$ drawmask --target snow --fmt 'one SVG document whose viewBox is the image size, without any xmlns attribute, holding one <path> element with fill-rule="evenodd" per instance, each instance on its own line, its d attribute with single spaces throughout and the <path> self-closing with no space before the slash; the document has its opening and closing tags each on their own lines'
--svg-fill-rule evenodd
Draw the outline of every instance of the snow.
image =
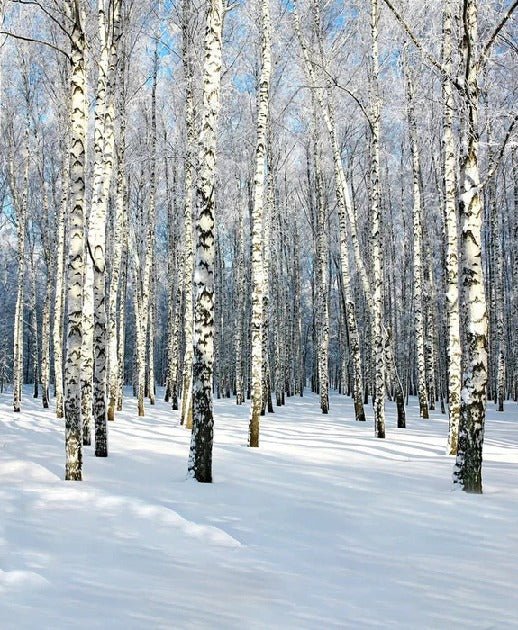
<svg viewBox="0 0 518 630">
<path fill-rule="evenodd" d="M 395 408 L 389 403 L 386 441 L 374 438 L 372 422 L 356 423 L 350 400 L 332 393 L 330 416 L 321 416 L 317 397 L 289 398 L 287 406 L 261 421 L 261 448 L 246 448 L 249 406 L 237 407 L 233 400 L 215 401 L 214 484 L 199 484 L 186 478 L 189 434 L 161 398 L 145 418 L 138 418 L 133 400 L 110 426 L 110 457 L 95 459 L 91 448 L 85 449 L 84 482 L 62 482 L 64 462 L 63 427 L 51 411 L 41 409 L 26 390 L 21 414 L 13 414 L 10 394 L 0 395 L 0 628 L 5 629 L 125 628 L 292 629 L 351 628 L 516 628 L 518 624 L 518 528 L 518 406 L 509 402 L 503 414 L 490 410 L 486 434 L 483 496 L 452 492 L 453 458 L 446 456 L 447 419 L 436 411 L 429 422 L 417 419 L 417 400 L 411 400 L 406 429 L 395 429 Z"/>
</svg>

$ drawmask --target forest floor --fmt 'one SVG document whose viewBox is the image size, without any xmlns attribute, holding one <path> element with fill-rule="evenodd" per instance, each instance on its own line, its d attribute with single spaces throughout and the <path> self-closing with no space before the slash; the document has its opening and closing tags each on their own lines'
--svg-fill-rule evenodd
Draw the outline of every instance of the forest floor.
<svg viewBox="0 0 518 630">
<path fill-rule="evenodd" d="M 110 427 L 108 459 L 95 458 L 90 447 L 85 450 L 83 483 L 62 482 L 64 462 L 63 427 L 51 411 L 43 411 L 27 390 L 21 414 L 13 414 L 10 394 L 0 395 L 0 625 L 1 629 L 252 629 L 407 628 L 412 630 L 462 628 L 518 628 L 518 405 L 509 403 L 504 413 L 495 413 L 491 404 L 485 442 L 484 495 L 476 496 L 451 491 L 452 458 L 445 455 L 447 420 L 437 410 L 430 421 L 418 420 L 416 402 L 410 401 L 407 430 L 395 429 L 394 408 L 389 402 L 386 440 L 374 439 L 372 422 L 355 423 L 349 399 L 333 394 L 330 416 L 321 416 L 315 395 L 289 399 L 287 406 L 262 419 L 260 449 L 246 448 L 248 405 L 237 407 L 232 400 L 216 401 L 214 484 L 205 486 L 186 479 L 189 434 L 162 400 L 147 409 L 148 417 L 138 419 L 132 399 Z"/>
</svg>

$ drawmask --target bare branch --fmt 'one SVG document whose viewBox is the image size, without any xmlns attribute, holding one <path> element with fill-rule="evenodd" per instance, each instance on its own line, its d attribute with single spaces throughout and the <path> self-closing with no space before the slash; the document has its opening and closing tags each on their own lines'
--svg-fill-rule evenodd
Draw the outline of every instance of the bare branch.
<svg viewBox="0 0 518 630">
<path fill-rule="evenodd" d="M 503 16 L 491 35 L 488 39 L 480 55 L 478 62 L 480 68 L 483 68 L 487 62 L 492 47 L 495 41 L 499 34 L 505 26 L 508 21 L 512 16 L 515 10 L 518 6 L 518 0 L 514 0 L 513 4 L 510 6 L 508 10 Z"/>
<path fill-rule="evenodd" d="M 383 1 L 393 14 L 404 30 L 410 39 L 411 41 L 421 54 L 425 60 L 443 76 L 445 75 L 445 71 L 444 67 L 429 51 L 424 48 L 423 44 L 415 34 L 412 29 L 401 14 L 396 8 L 390 0 L 383 0 Z M 451 76 L 452 85 L 454 85 L 457 90 L 462 91 L 463 89 L 461 85 Z"/>
<path fill-rule="evenodd" d="M 0 31 L 0 35 L 4 35 L 20 40 L 32 43 L 38 43 L 44 45 L 53 49 L 54 50 L 63 54 L 66 58 L 70 60 L 70 57 L 68 53 L 62 49 L 54 45 L 49 42 L 42 40 L 25 37 L 18 34 L 13 33 L 9 31 Z"/>
<path fill-rule="evenodd" d="M 518 120 L 518 113 L 516 113 L 513 118 L 507 130 L 501 145 L 500 148 L 489 157 L 489 164 L 488 171 L 484 180 L 479 187 L 483 189 L 494 175 L 500 164 L 509 140 L 512 136 L 515 125 Z"/>
<path fill-rule="evenodd" d="M 32 5 L 38 7 L 53 23 L 57 25 L 60 30 L 70 39 L 71 37 L 70 33 L 66 30 L 59 20 L 43 6 L 35 0 L 12 0 L 12 2 L 24 5 Z"/>
</svg>

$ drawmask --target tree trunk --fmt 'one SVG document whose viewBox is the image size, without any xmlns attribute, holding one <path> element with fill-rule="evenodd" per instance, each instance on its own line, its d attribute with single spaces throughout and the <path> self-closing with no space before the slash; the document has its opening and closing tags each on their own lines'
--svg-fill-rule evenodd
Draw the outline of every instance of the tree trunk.
<svg viewBox="0 0 518 630">
<path fill-rule="evenodd" d="M 423 419 L 429 419 L 428 396 L 426 385 L 425 344 L 423 301 L 423 253 L 422 249 L 423 233 L 423 214 L 420 179 L 421 175 L 419 151 L 417 140 L 417 128 L 414 111 L 414 90 L 413 83 L 408 70 L 405 65 L 407 96 L 407 103 L 408 121 L 412 158 L 413 190 L 413 265 L 414 297 L 413 301 L 414 311 L 414 319 L 418 384 L 418 393 L 420 414 Z"/>
<path fill-rule="evenodd" d="M 216 134 L 219 109 L 222 55 L 223 0 L 210 0 L 205 33 L 205 56 L 203 76 L 203 116 L 200 148 L 200 169 L 197 190 L 199 213 L 196 225 L 197 241 L 194 285 L 196 290 L 194 329 L 193 398 L 193 425 L 188 466 L 189 473 L 199 482 L 212 482 L 213 409 L 212 392 L 214 337 L 214 231 Z"/>
<path fill-rule="evenodd" d="M 263 253 L 263 229 L 264 197 L 267 162 L 267 143 L 269 120 L 269 92 L 271 69 L 271 44 L 269 0 L 261 0 L 262 31 L 261 46 L 262 59 L 259 81 L 257 115 L 257 130 L 253 200 L 251 219 L 251 299 L 252 303 L 251 326 L 251 406 L 248 443 L 250 447 L 259 447 L 259 424 L 262 405 L 262 393 L 263 341 L 262 337 L 263 315 L 264 272 Z"/>
<path fill-rule="evenodd" d="M 71 48 L 71 172 L 71 204 L 68 233 L 69 251 L 67 269 L 67 346 L 65 372 L 65 435 L 66 457 L 65 480 L 82 480 L 81 378 L 82 315 L 83 307 L 84 257 L 85 157 L 87 121 L 85 59 L 85 38 L 83 27 L 86 18 L 83 4 L 78 0 L 68 0 L 67 5 L 69 14 L 72 19 Z"/>
<path fill-rule="evenodd" d="M 194 63 L 192 58 L 193 50 L 192 34 L 190 26 L 191 12 L 189 0 L 184 0 L 182 4 L 182 60 L 186 82 L 185 103 L 186 151 L 184 170 L 184 267 L 183 271 L 185 319 L 184 323 L 185 333 L 185 349 L 183 365 L 183 372 L 181 414 L 180 422 L 188 429 L 192 430 L 193 412 L 192 408 L 193 350 L 194 314 L 193 297 L 194 251 L 193 228 L 193 185 L 195 161 L 196 133 L 196 116 L 194 96 Z"/>
<path fill-rule="evenodd" d="M 69 139 L 66 145 L 63 157 L 63 161 L 61 181 L 61 204 L 58 212 L 57 227 L 57 237 L 55 263 L 55 284 L 53 330 L 54 370 L 56 405 L 56 418 L 62 418 L 64 414 L 63 381 L 63 320 L 64 302 L 65 250 L 65 235 L 66 219 L 68 212 L 70 181 L 70 163 L 72 151 Z"/>
<path fill-rule="evenodd" d="M 486 409 L 486 390 L 488 377 L 487 348 L 487 311 L 482 262 L 482 251 L 481 234 L 483 218 L 478 157 L 479 134 L 478 129 L 478 101 L 479 97 L 478 78 L 479 65 L 477 57 L 478 41 L 478 28 L 477 5 L 476 0 L 463 0 L 463 40 L 465 65 L 464 88 L 465 101 L 464 140 L 464 154 L 461 161 L 459 207 L 461 222 L 461 238 L 460 242 L 461 260 L 460 282 L 462 289 L 462 327 L 464 332 L 463 361 L 462 370 L 463 374 L 458 449 L 454 473 L 454 483 L 467 492 L 482 493 L 482 454 Z"/>
<path fill-rule="evenodd" d="M 443 136 L 442 140 L 444 212 L 446 232 L 446 293 L 448 340 L 448 391 L 449 425 L 448 450 L 450 455 L 455 455 L 457 451 L 460 409 L 461 377 L 461 346 L 460 333 L 458 276 L 459 268 L 458 245 L 458 225 L 456 199 L 456 153 L 453 126 L 454 102 L 452 80 L 452 54 L 453 50 L 452 33 L 453 21 L 452 0 L 446 0 L 444 4 L 443 23 L 443 64 L 444 68 L 442 88 L 443 92 Z"/>
<path fill-rule="evenodd" d="M 15 182 L 14 164 L 11 157 L 9 162 L 13 201 L 15 206 L 16 214 L 17 244 L 17 261 L 18 265 L 17 282 L 17 289 L 14 322 L 13 367 L 13 407 L 15 412 L 20 412 L 21 408 L 23 377 L 23 343 L 24 339 L 23 330 L 25 266 L 25 246 L 27 211 L 29 187 L 29 162 L 30 158 L 29 137 L 29 121 L 27 121 L 25 135 L 25 160 L 21 199 L 16 189 Z"/>
</svg>

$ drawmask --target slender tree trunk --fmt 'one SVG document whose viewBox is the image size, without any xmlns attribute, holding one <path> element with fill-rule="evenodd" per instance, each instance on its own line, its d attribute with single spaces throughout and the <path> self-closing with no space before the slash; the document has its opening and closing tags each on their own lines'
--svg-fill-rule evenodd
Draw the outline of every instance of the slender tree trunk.
<svg viewBox="0 0 518 630">
<path fill-rule="evenodd" d="M 200 169 L 197 190 L 199 213 L 196 225 L 197 238 L 195 274 L 194 282 L 196 290 L 195 312 L 193 376 L 193 426 L 188 467 L 189 473 L 199 482 L 212 482 L 213 409 L 212 390 L 214 338 L 214 230 L 216 137 L 218 116 L 220 105 L 220 90 L 222 59 L 222 43 L 223 5 L 222 0 L 210 0 L 205 33 L 205 56 L 203 76 L 203 116 L 200 148 Z"/>
<path fill-rule="evenodd" d="M 193 284 L 194 262 L 193 217 L 193 189 L 196 137 L 196 116 L 194 96 L 194 63 L 192 58 L 193 46 L 190 24 L 191 9 L 189 0 L 183 0 L 182 7 L 182 59 L 186 83 L 185 102 L 186 151 L 184 169 L 184 267 L 183 271 L 185 320 L 184 324 L 185 332 L 185 349 L 183 365 L 183 372 L 181 414 L 180 422 L 188 429 L 192 430 L 193 412 L 192 388 L 193 370 L 193 339 L 194 327 Z"/>
<path fill-rule="evenodd" d="M 156 386 L 155 377 L 155 322 L 156 300 L 156 267 L 155 244 L 156 204 L 157 176 L 157 162 L 156 158 L 157 146 L 157 125 L 156 102 L 156 95 L 159 59 L 158 54 L 158 48 L 156 45 L 154 56 L 154 62 L 151 109 L 151 147 L 150 170 L 149 215 L 153 230 L 152 234 L 150 255 L 151 259 L 151 281 L 149 287 L 150 294 L 146 305 L 146 309 L 148 317 L 148 335 L 149 343 L 148 348 L 149 352 L 148 373 L 149 383 L 148 390 L 149 400 L 151 405 L 155 405 L 155 390 Z"/>
<path fill-rule="evenodd" d="M 167 357 L 167 377 L 165 402 L 171 401 L 173 411 L 178 409 L 178 362 L 179 344 L 178 340 L 179 334 L 182 282 L 178 267 L 178 253 L 177 242 L 180 242 L 175 199 L 176 189 L 176 179 L 174 170 L 172 188 L 170 187 L 169 160 L 166 160 L 165 169 L 167 196 L 168 232 L 168 277 L 169 287 L 168 310 L 168 334 Z"/>
<path fill-rule="evenodd" d="M 93 375 L 94 367 L 93 346 L 94 324 L 94 298 L 93 293 L 94 273 L 92 260 L 88 251 L 84 252 L 84 263 L 83 308 L 82 315 L 83 321 L 82 338 L 81 361 L 82 365 L 81 370 L 81 408 L 83 445 L 91 445 L 91 433 L 93 405 Z"/>
<path fill-rule="evenodd" d="M 66 458 L 65 480 L 82 480 L 81 370 L 82 323 L 84 268 L 84 216 L 85 194 L 85 150 L 87 123 L 85 58 L 85 38 L 83 27 L 86 18 L 84 8 L 80 0 L 68 0 L 67 4 L 72 22 L 71 45 L 71 172 L 71 205 L 68 234 L 69 250 L 67 270 L 67 347 L 65 371 L 65 436 Z"/>
<path fill-rule="evenodd" d="M 48 192 L 46 183 L 42 181 L 43 195 L 43 213 L 45 225 L 45 236 L 42 237 L 42 242 L 44 249 L 44 256 L 46 268 L 46 279 L 45 292 L 42 312 L 41 349 L 41 374 L 42 396 L 42 405 L 45 409 L 49 408 L 50 386 L 50 325 L 52 290 L 52 271 L 54 254 L 52 250 L 52 240 L 50 236 L 51 224 L 49 213 L 49 207 Z"/>
<path fill-rule="evenodd" d="M 371 0 L 371 32 L 372 44 L 371 53 L 373 72 L 372 84 L 371 123 L 371 243 L 373 278 L 372 307 L 372 342 L 374 369 L 374 417 L 376 438 L 385 438 L 385 348 L 383 326 L 383 304 L 384 300 L 383 289 L 382 239 L 381 230 L 380 175 L 380 153 L 379 149 L 380 133 L 380 115 L 379 74 L 378 33 L 379 10 L 377 0 Z"/>
<path fill-rule="evenodd" d="M 34 242 L 31 245 L 31 283 L 30 306 L 32 342 L 32 350 L 31 354 L 33 373 L 33 398 L 37 399 L 39 396 L 40 357 L 39 352 L 39 336 L 37 312 L 37 298 L 36 275 L 36 271 L 34 257 Z"/>
<path fill-rule="evenodd" d="M 313 144 L 314 148 L 315 182 L 316 212 L 316 270 L 317 280 L 316 284 L 317 330 L 317 344 L 318 378 L 321 410 L 323 414 L 328 414 L 329 410 L 329 284 L 328 280 L 329 274 L 329 255 L 327 235 L 327 225 L 328 221 L 326 200 L 324 199 L 323 186 L 323 179 L 321 165 L 321 158 L 317 138 L 318 133 L 315 116 L 314 135 Z M 316 109 L 315 103 L 312 108 Z"/>
<path fill-rule="evenodd" d="M 243 314 L 245 311 L 245 271 L 244 248 L 243 219 L 243 212 L 242 205 L 240 202 L 238 210 L 239 214 L 237 232 L 237 239 L 238 243 L 237 250 L 237 271 L 236 278 L 237 306 L 235 314 L 235 351 L 236 373 L 236 404 L 241 405 L 244 401 L 244 385 L 243 362 Z"/>
<path fill-rule="evenodd" d="M 101 55 L 98 67 L 97 95 L 95 113 L 94 145 L 95 155 L 93 203 L 90 218 L 88 245 L 93 264 L 94 279 L 94 330 L 93 341 L 94 359 L 93 382 L 93 413 L 95 424 L 95 456 L 106 457 L 108 453 L 107 418 L 106 394 L 107 390 L 106 356 L 107 354 L 106 315 L 106 227 L 108 200 L 113 174 L 115 143 L 114 119 L 115 115 L 115 76 L 117 57 L 117 48 L 115 40 L 119 33 L 119 24 L 121 5 L 121 0 L 115 0 L 112 4 L 107 24 L 104 4 L 105 0 L 98 0 L 98 28 L 101 40 Z"/>
<path fill-rule="evenodd" d="M 458 276 L 459 268 L 458 245 L 458 226 L 456 196 L 456 153 L 453 126 L 454 103 L 452 82 L 453 50 L 452 34 L 453 22 L 452 0 L 445 0 L 443 18 L 443 63 L 444 69 L 442 89 L 443 93 L 443 136 L 442 141 L 443 167 L 444 212 L 446 232 L 446 293 L 448 340 L 448 391 L 449 425 L 448 450 L 450 455 L 455 455 L 457 451 L 460 410 L 461 376 L 461 346 L 460 333 Z"/>
<path fill-rule="evenodd" d="M 124 88 L 121 86 L 121 96 L 119 104 L 120 112 L 120 129 L 117 147 L 117 165 L 115 203 L 114 236 L 112 271 L 108 297 L 108 320 L 107 331 L 108 365 L 107 375 L 108 387 L 108 407 L 107 416 L 108 420 L 114 420 L 117 403 L 117 398 L 119 375 L 117 328 L 117 300 L 120 300 L 123 250 L 126 219 L 125 198 L 125 105 Z M 124 70 L 120 70 L 120 77 L 122 81 L 124 77 Z"/>
<path fill-rule="evenodd" d="M 118 370 L 117 379 L 117 403 L 116 407 L 117 411 L 121 411 L 123 407 L 123 395 L 125 380 L 124 376 L 125 374 L 124 352 L 125 344 L 125 312 L 127 284 L 127 265 L 126 265 L 128 257 L 127 234 L 128 230 L 126 217 L 124 223 L 123 259 L 118 310 L 118 324 L 117 347 L 117 366 Z"/>
<path fill-rule="evenodd" d="M 56 405 L 56 416 L 61 419 L 64 415 L 63 380 L 63 321 L 64 299 L 64 282 L 65 270 L 64 266 L 65 254 L 65 236 L 66 218 L 68 214 L 70 180 L 70 163 L 72 151 L 69 139 L 64 150 L 61 183 L 61 204 L 58 212 L 55 266 L 55 284 L 53 330 L 54 370 Z"/>
<path fill-rule="evenodd" d="M 27 120 L 25 135 L 25 160 L 21 199 L 15 186 L 15 179 L 14 166 L 10 158 L 10 176 L 16 213 L 17 245 L 17 260 L 18 264 L 17 283 L 17 291 L 14 322 L 13 367 L 13 406 L 15 412 L 20 412 L 21 408 L 23 377 L 23 343 L 24 339 L 23 328 L 25 265 L 25 245 L 29 180 L 29 162 L 30 158 L 29 137 L 29 123 Z"/>
<path fill-rule="evenodd" d="M 149 331 L 149 313 L 153 303 L 152 296 L 153 292 L 152 281 L 156 219 L 156 160 L 152 159 L 150 167 L 150 180 L 148 200 L 147 240 L 143 268 L 140 273 L 140 266 L 138 262 L 138 251 L 133 233 L 132 238 L 133 257 L 136 264 L 135 275 L 140 281 L 135 282 L 135 310 L 137 374 L 137 404 L 139 416 L 145 416 L 144 402 L 146 378 L 146 343 Z M 153 69 L 151 103 L 151 114 L 152 122 L 151 155 L 156 154 L 156 93 L 158 73 L 158 43 L 155 47 Z M 154 360 L 152 352 L 149 359 Z M 154 373 L 150 372 L 153 379 Z"/>
<path fill-rule="evenodd" d="M 477 5 L 476 0 L 463 0 L 463 39 L 465 67 L 464 86 L 465 103 L 464 154 L 461 161 L 459 207 L 461 222 L 461 238 L 460 242 L 461 260 L 460 284 L 462 288 L 462 327 L 464 331 L 463 360 L 462 370 L 463 374 L 458 449 L 454 473 L 454 483 L 467 492 L 482 493 L 482 454 L 486 409 L 486 390 L 488 377 L 487 348 L 487 312 L 482 262 L 482 251 L 481 234 L 483 218 L 478 157 L 479 134 L 478 129 L 478 103 L 479 95 L 478 78 L 479 64 L 477 56 L 478 42 L 478 28 Z"/>
<path fill-rule="evenodd" d="M 273 173 L 270 174 L 265 211 L 263 218 L 263 264 L 264 282 L 262 296 L 262 392 L 261 415 L 265 415 L 266 411 L 273 413 L 273 407 L 271 397 L 270 359 L 269 354 L 269 342 L 270 316 L 269 311 L 270 289 L 270 261 L 271 257 L 270 244 L 270 227 L 272 206 L 274 202 L 273 183 Z"/>
<path fill-rule="evenodd" d="M 259 422 L 262 404 L 262 358 L 263 343 L 262 336 L 263 314 L 264 271 L 263 254 L 263 229 L 264 197 L 267 160 L 267 144 L 269 120 L 269 93 L 271 69 L 271 36 L 269 0 L 261 0 L 262 31 L 261 48 L 261 70 L 259 80 L 257 115 L 257 130 L 253 200 L 253 205 L 251 219 L 251 260 L 252 304 L 251 327 L 251 411 L 249 427 L 249 447 L 259 447 Z"/>
<path fill-rule="evenodd" d="M 421 418 L 429 419 L 428 396 L 426 385 L 425 343 L 423 301 L 423 259 L 422 244 L 423 238 L 422 217 L 423 213 L 420 180 L 420 164 L 419 149 L 417 141 L 417 128 L 414 111 L 414 87 L 408 69 L 405 68 L 407 91 L 407 100 L 408 120 L 412 158 L 413 188 L 413 268 L 414 290 L 414 318 L 418 380 L 418 395 Z"/>
<path fill-rule="evenodd" d="M 492 257 L 496 268 L 494 280 L 493 284 L 495 304 L 494 313 L 495 317 L 496 359 L 496 393 L 497 411 L 504 412 L 506 353 L 505 349 L 504 302 L 504 262 L 502 248 L 502 243 L 503 227 L 501 219 L 501 213 L 496 202 L 496 182 L 495 184 L 494 197 L 490 200 L 491 208 L 491 220 L 493 225 L 492 236 L 493 253 Z"/>
</svg>

